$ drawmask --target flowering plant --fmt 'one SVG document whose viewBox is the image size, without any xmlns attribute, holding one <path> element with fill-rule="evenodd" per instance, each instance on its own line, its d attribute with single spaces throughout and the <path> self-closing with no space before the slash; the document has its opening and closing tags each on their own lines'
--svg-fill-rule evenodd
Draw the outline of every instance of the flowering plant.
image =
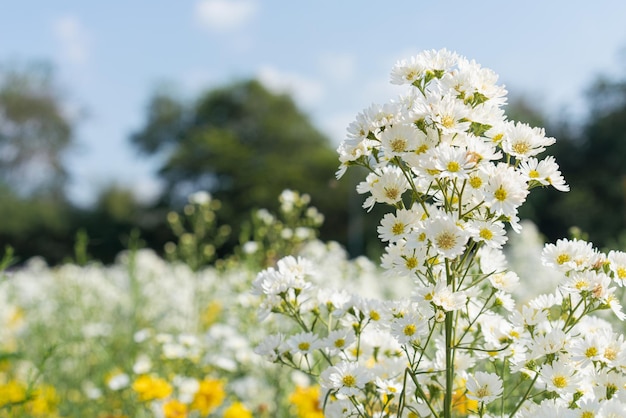
<svg viewBox="0 0 626 418">
<path fill-rule="evenodd" d="M 520 277 L 509 269 L 502 249 L 507 240 L 507 228 L 520 232 L 518 210 L 532 188 L 551 186 L 562 192 L 569 190 L 553 157 L 537 158 L 555 139 L 545 135 L 545 130 L 507 119 L 502 109 L 507 95 L 493 71 L 447 50 L 427 51 L 392 67 L 391 83 L 407 86 L 407 93 L 390 103 L 367 107 L 348 128 L 348 136 L 338 148 L 340 167 L 336 176 L 341 177 L 351 165 L 364 167 L 369 173 L 357 187 L 358 193 L 367 195 L 363 207 L 369 211 L 377 204 L 387 204 L 393 209 L 381 219 L 377 234 L 386 245 L 381 261 L 386 281 L 412 280 L 412 294 L 397 300 L 370 299 L 343 289 L 329 289 L 318 286 L 318 267 L 305 258 L 288 256 L 259 273 L 252 287 L 261 298 L 261 318 L 280 313 L 298 325 L 299 332 L 270 334 L 255 350 L 270 360 L 307 372 L 321 389 L 319 401 L 327 417 L 478 417 L 509 416 L 618 417 L 626 406 L 626 347 L 623 336 L 614 332 L 610 322 L 597 315 L 605 311 L 621 321 L 625 317 L 615 292 L 626 281 L 626 253 L 613 251 L 605 255 L 583 240 L 561 240 L 543 247 L 542 260 L 560 279 L 556 290 L 550 294 L 538 295 L 518 309 L 514 295 Z"/>
</svg>

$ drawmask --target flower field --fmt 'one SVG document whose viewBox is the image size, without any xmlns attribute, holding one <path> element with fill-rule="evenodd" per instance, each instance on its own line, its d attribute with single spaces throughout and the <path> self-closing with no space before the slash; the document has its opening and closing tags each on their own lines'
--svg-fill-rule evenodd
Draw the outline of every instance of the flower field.
<svg viewBox="0 0 626 418">
<path fill-rule="evenodd" d="M 201 191 L 191 196 L 182 213 L 170 213 L 167 219 L 178 241 L 165 245 L 166 260 L 143 248 L 137 236 L 112 266 L 89 261 L 78 244 L 75 261 L 51 269 L 36 258 L 17 268 L 11 268 L 10 252 L 3 261 L 0 288 L 0 417 L 357 417 L 361 418 L 466 417 L 622 417 L 626 408 L 626 344 L 621 330 L 624 313 L 621 304 L 626 276 L 626 252 L 600 250 L 577 237 L 544 244 L 533 226 L 518 219 L 518 210 L 532 189 L 547 186 L 566 193 L 569 189 L 553 157 L 538 158 L 554 141 L 542 129 L 507 120 L 501 107 L 506 103 L 506 89 L 497 85 L 495 73 L 449 51 L 428 51 L 392 67 L 391 81 L 407 88 L 407 94 L 385 105 L 371 105 L 349 126 L 347 139 L 340 145 L 338 178 L 355 165 L 366 169 L 367 175 L 356 188 L 368 213 L 376 204 L 388 207 L 377 228 L 383 252 L 380 262 L 361 257 L 352 260 L 337 243 L 318 241 L 316 230 L 324 220 L 307 195 L 287 190 L 280 195 L 280 213 L 257 210 L 236 251 L 223 259 L 216 256 L 230 227 L 217 224 L 220 203 Z"/>
</svg>

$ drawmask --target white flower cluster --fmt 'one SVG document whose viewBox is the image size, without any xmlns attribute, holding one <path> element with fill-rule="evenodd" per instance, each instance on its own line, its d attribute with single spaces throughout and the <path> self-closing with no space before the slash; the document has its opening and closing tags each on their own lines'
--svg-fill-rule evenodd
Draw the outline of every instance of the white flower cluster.
<svg viewBox="0 0 626 418">
<path fill-rule="evenodd" d="M 270 335 L 256 350 L 270 361 L 284 364 L 316 376 L 322 390 L 321 400 L 327 417 L 387 417 L 516 416 L 610 416 L 609 408 L 626 407 L 626 344 L 608 322 L 590 315 L 598 311 L 612 312 L 617 320 L 625 319 L 614 285 L 622 287 L 626 278 L 626 254 L 614 251 L 605 256 L 586 242 L 563 240 L 545 247 L 541 260 L 560 278 L 555 293 L 538 296 L 518 309 L 512 294 L 520 278 L 507 268 L 502 248 L 507 240 L 506 227 L 521 230 L 517 211 L 532 188 L 550 185 L 561 191 L 569 190 L 553 157 L 536 157 L 555 141 L 538 128 L 507 120 L 501 107 L 506 103 L 506 90 L 496 84 L 496 74 L 447 50 L 425 52 L 409 60 L 397 63 L 392 71 L 392 83 L 408 85 L 408 92 L 393 103 L 369 106 L 348 128 L 348 137 L 338 148 L 341 165 L 337 174 L 340 178 L 350 166 L 363 166 L 370 172 L 356 190 L 367 195 L 363 207 L 369 210 L 378 202 L 396 209 L 384 216 L 378 228 L 379 238 L 387 245 L 381 261 L 388 280 L 413 279 L 413 293 L 400 300 L 386 301 L 364 298 L 346 291 L 321 288 L 316 282 L 317 266 L 303 258 L 287 257 L 259 274 L 252 287 L 262 300 L 261 315 L 280 314 L 292 319 L 300 331 Z M 587 409 L 601 415 L 583 415 Z"/>
</svg>

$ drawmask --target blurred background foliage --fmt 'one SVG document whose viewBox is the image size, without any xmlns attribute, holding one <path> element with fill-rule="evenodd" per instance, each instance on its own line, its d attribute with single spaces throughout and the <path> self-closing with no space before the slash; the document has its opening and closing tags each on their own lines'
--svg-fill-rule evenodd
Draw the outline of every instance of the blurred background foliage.
<svg viewBox="0 0 626 418">
<path fill-rule="evenodd" d="M 163 254 L 167 243 L 178 239 L 168 220 L 169 213 L 183 212 L 190 194 L 203 190 L 222 203 L 219 212 L 220 224 L 232 227 L 216 255 L 223 256 L 233 251 L 254 220 L 253 214 L 260 208 L 276 211 L 279 205 L 277 198 L 284 189 L 292 189 L 310 195 L 312 204 L 325 216 L 319 235 L 322 240 L 334 240 L 346 246 L 351 256 L 365 254 L 375 258 L 380 251 L 373 221 L 379 216 L 363 216 L 362 199 L 353 188 L 361 178 L 355 170 L 339 181 L 334 178 L 338 163 L 334 144 L 343 138 L 328 139 L 318 130 L 288 95 L 272 93 L 256 80 L 243 80 L 200 94 L 192 100 L 181 99 L 174 90 L 158 89 L 148 100 L 143 126 L 128 137 L 143 157 L 160 161 L 158 175 L 164 185 L 161 195 L 154 203 L 142 203 L 123 185 L 112 184 L 102 190 L 96 203 L 91 208 L 77 207 L 66 196 L 64 190 L 68 177 L 63 164 L 63 154 L 74 143 L 77 118 L 68 115 L 64 98 L 55 83 L 53 71 L 49 66 L 39 64 L 19 67 L 0 67 L 0 248 L 11 246 L 20 262 L 39 255 L 52 265 L 78 257 L 76 242 L 83 242 L 81 258 L 87 256 L 109 264 L 134 236 L 140 236 L 142 244 Z M 599 77 L 587 90 L 587 116 L 582 120 L 543 114 L 540 105 L 533 97 L 513 96 L 507 108 L 509 118 L 545 128 L 558 141 L 547 152 L 555 156 L 571 189 L 567 194 L 548 189 L 534 190 L 520 212 L 521 218 L 533 220 L 549 242 L 568 235 L 574 226 L 598 247 L 626 248 L 626 79 Z"/>
</svg>

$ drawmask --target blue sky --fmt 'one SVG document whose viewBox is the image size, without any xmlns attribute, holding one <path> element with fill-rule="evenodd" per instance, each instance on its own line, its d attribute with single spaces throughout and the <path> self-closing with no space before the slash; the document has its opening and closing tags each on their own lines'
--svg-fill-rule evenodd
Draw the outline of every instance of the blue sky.
<svg viewBox="0 0 626 418">
<path fill-rule="evenodd" d="M 288 1 L 270 0 L 88 1 L 80 0 L 27 0 L 3 3 L 0 13 L 0 63 L 42 61 L 52 62 L 70 115 L 82 108 L 89 115 L 78 124 L 75 147 L 66 157 L 71 176 L 70 196 L 79 203 L 88 203 L 96 196 L 99 189 L 112 182 L 131 188 L 144 198 L 154 194 L 159 188 L 154 173 L 155 161 L 140 158 L 128 141 L 130 134 L 140 128 L 145 119 L 145 106 L 157 86 L 171 83 L 186 97 L 194 98 L 202 91 L 241 79 L 257 77 L 275 91 L 290 92 L 319 129 L 339 144 L 346 127 L 358 112 L 373 102 L 385 102 L 399 91 L 387 81 L 392 64 L 426 49 L 447 48 L 494 70 L 512 94 L 530 96 L 547 112 L 578 114 L 582 92 L 598 74 L 626 74 L 626 59 L 622 51 L 626 46 L 626 2 L 599 0 L 593 2 L 532 0 L 523 2 L 487 1 L 408 1 L 382 2 L 347 0 Z"/>
</svg>

